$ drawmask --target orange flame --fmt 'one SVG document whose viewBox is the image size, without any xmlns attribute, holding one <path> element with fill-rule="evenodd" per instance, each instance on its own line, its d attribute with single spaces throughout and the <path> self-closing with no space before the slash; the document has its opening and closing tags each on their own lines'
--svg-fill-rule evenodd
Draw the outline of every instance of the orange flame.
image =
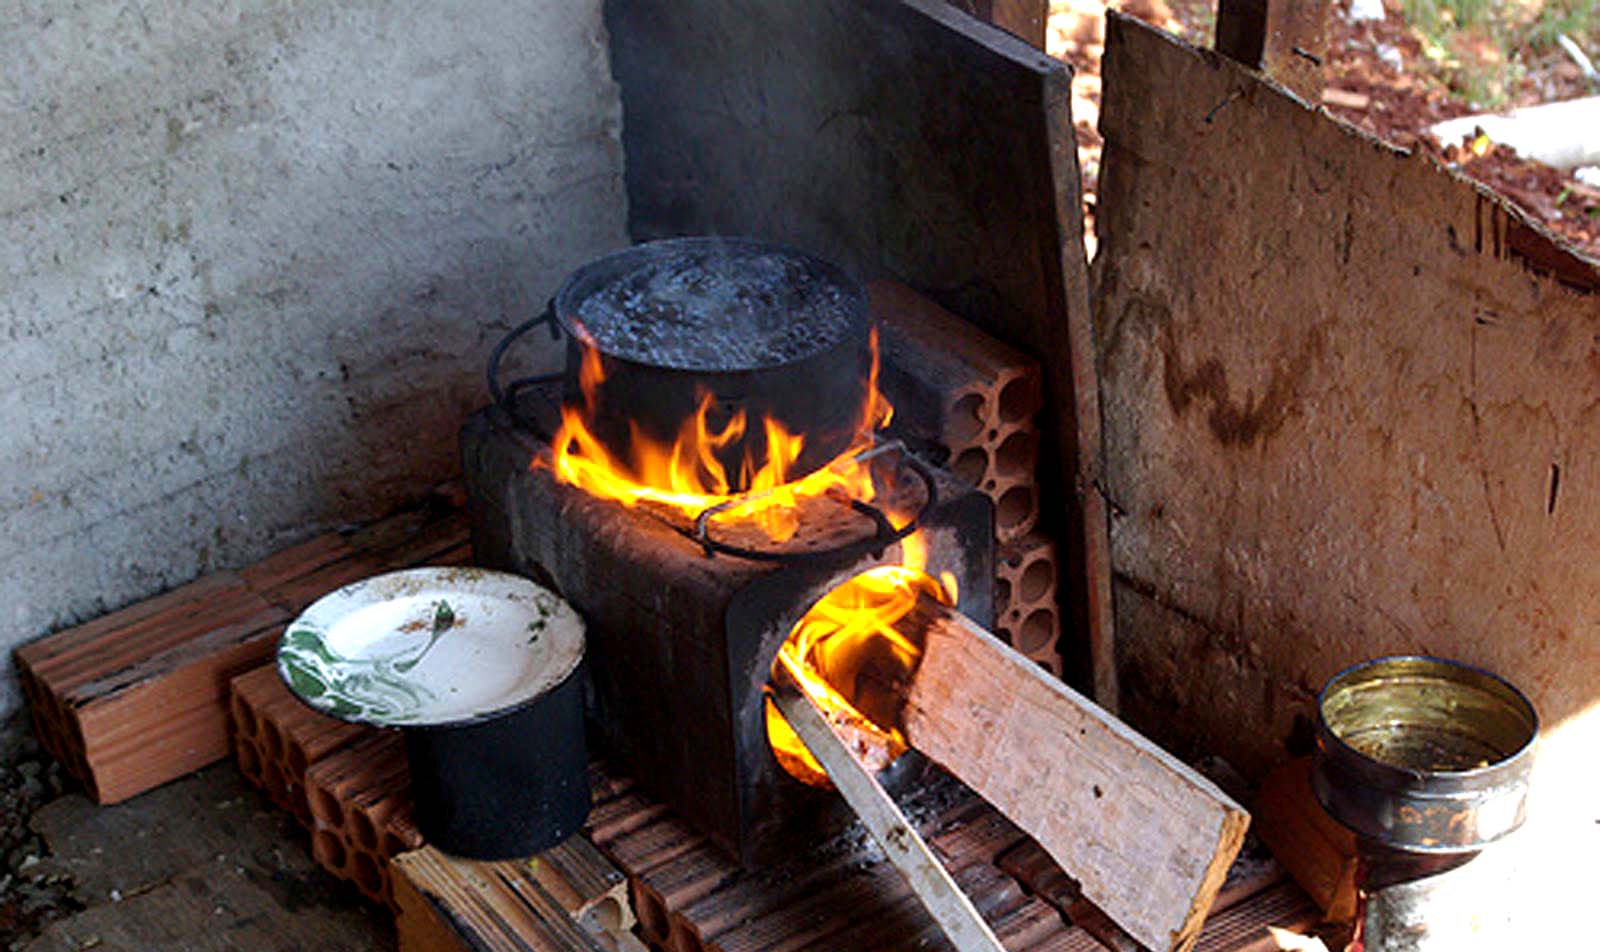
<svg viewBox="0 0 1600 952">
<path fill-rule="evenodd" d="M 584 406 L 562 408 L 562 422 L 554 438 L 551 458 L 536 460 L 534 466 L 549 465 L 560 480 L 631 507 L 647 502 L 662 504 L 692 518 L 709 508 L 737 499 L 741 502 L 713 516 L 718 520 L 750 519 L 774 541 L 786 541 L 799 529 L 795 508 L 800 500 L 839 490 L 864 502 L 871 502 L 875 491 L 869 467 L 853 458 L 872 446 L 874 431 L 888 424 L 893 409 L 878 389 L 878 342 L 875 328 L 870 336 L 871 366 L 867 395 L 850 447 L 826 466 L 806 475 L 795 474 L 793 466 L 805 447 L 805 436 L 791 433 L 777 420 L 760 420 L 766 439 L 766 460 L 754 460 L 747 451 L 741 462 L 737 481 L 731 478 L 718 453 L 743 438 L 750 424 L 741 409 L 719 428 L 711 423 L 714 395 L 702 389 L 694 415 L 683 423 L 672 445 L 664 445 L 630 425 L 630 460 L 616 459 L 594 435 L 588 424 L 604 374 L 598 351 L 585 341 L 578 375 Z M 748 487 L 742 493 L 732 492 L 735 485 Z"/>
<path fill-rule="evenodd" d="M 907 750 L 906 740 L 882 702 L 895 703 L 893 687 L 910 679 L 920 659 L 922 649 L 894 627 L 925 594 L 945 604 L 954 604 L 957 594 L 954 577 L 945 572 L 938 581 L 926 573 L 926 542 L 920 531 L 903 540 L 901 564 L 876 567 L 855 576 L 829 592 L 798 621 L 777 654 L 774 671 L 781 667 L 829 717 L 837 731 L 847 738 L 858 758 L 872 770 L 882 769 Z M 769 699 L 766 706 L 767 737 L 780 764 L 794 777 L 814 786 L 829 786 L 825 772 Z M 889 692 L 874 691 L 875 686 L 891 688 Z"/>
</svg>

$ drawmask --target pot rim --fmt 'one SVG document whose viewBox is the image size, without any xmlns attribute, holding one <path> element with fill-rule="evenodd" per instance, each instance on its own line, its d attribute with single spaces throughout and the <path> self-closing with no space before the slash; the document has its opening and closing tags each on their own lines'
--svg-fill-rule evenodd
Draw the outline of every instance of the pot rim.
<svg viewBox="0 0 1600 952">
<path fill-rule="evenodd" d="M 1329 752 L 1360 766 L 1367 771 L 1411 781 L 1437 781 L 1447 786 L 1479 779 L 1490 779 L 1518 769 L 1519 765 L 1529 757 L 1539 738 L 1540 724 L 1537 709 L 1521 690 L 1499 675 L 1474 665 L 1426 654 L 1401 654 L 1363 660 L 1347 666 L 1328 679 L 1317 696 L 1317 726 L 1320 737 L 1335 748 Z M 1328 722 L 1326 706 L 1332 691 L 1348 686 L 1352 676 L 1363 670 L 1398 662 L 1425 662 L 1443 669 L 1465 672 L 1500 685 L 1527 718 L 1529 726 L 1528 738 L 1513 751 L 1490 764 L 1458 770 L 1429 770 L 1405 767 L 1372 757 L 1349 744 Z"/>
<path fill-rule="evenodd" d="M 750 237 L 702 235 L 660 239 L 638 243 L 611 253 L 582 265 L 565 280 L 552 299 L 551 306 L 555 319 L 573 341 L 592 347 L 604 358 L 642 368 L 700 376 L 733 375 L 776 371 L 802 364 L 843 346 L 849 346 L 868 335 L 872 327 L 867 294 L 862 284 L 841 266 L 829 260 L 784 243 Z M 616 353 L 601 347 L 574 314 L 581 284 L 632 259 L 641 259 L 681 249 L 693 249 L 702 247 L 733 247 L 753 252 L 764 251 L 801 259 L 828 277 L 848 298 L 849 319 L 846 332 L 811 351 L 777 362 L 745 367 L 721 368 L 694 368 L 655 363 Z"/>
</svg>

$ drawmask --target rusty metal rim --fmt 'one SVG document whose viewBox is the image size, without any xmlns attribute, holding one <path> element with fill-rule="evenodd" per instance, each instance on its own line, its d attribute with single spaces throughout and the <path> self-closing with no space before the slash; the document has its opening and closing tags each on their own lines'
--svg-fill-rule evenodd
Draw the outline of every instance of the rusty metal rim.
<svg viewBox="0 0 1600 952">
<path fill-rule="evenodd" d="M 1538 738 L 1540 723 L 1537 710 L 1525 694 L 1501 676 L 1474 665 L 1429 655 L 1414 654 L 1388 656 L 1362 661 L 1348 666 L 1327 680 L 1317 698 L 1318 727 L 1327 740 L 1338 747 L 1340 752 L 1371 768 L 1417 779 L 1427 778 L 1431 781 L 1469 780 L 1505 772 L 1508 767 L 1529 756 Z M 1424 770 L 1404 767 L 1374 758 L 1347 743 L 1327 720 L 1326 705 L 1333 691 L 1350 686 L 1353 675 L 1364 670 L 1402 662 L 1425 662 L 1459 672 L 1466 672 L 1497 685 L 1525 714 L 1529 727 L 1528 738 L 1517 749 L 1487 765 L 1459 770 Z"/>
</svg>

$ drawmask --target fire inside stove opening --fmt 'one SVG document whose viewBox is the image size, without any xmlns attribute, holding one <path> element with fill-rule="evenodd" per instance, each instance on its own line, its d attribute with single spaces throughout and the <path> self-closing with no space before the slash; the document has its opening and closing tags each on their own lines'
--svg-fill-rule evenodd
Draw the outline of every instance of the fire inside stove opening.
<svg viewBox="0 0 1600 952">
<path fill-rule="evenodd" d="M 870 466 L 853 458 L 873 446 L 875 431 L 889 424 L 893 409 L 878 389 L 879 352 L 876 328 L 870 335 L 871 367 L 867 393 L 850 447 L 826 466 L 808 474 L 796 473 L 793 468 L 805 445 L 805 434 L 791 434 L 777 419 L 749 420 L 741 410 L 719 427 L 711 421 L 714 395 L 702 389 L 696 412 L 682 424 L 673 444 L 665 445 L 632 427 L 629 459 L 616 459 L 589 427 L 604 371 L 597 349 L 589 342 L 584 342 L 578 378 L 585 405 L 562 408 L 562 422 L 552 442 L 552 457 L 536 459 L 534 466 L 549 465 L 560 480 L 630 507 L 647 501 L 665 505 L 692 519 L 709 508 L 738 498 L 743 501 L 713 516 L 716 521 L 751 520 L 774 542 L 788 541 L 799 528 L 795 508 L 799 500 L 838 491 L 863 502 L 871 502 L 875 493 Z M 741 440 L 751 426 L 765 429 L 766 459 L 753 459 L 747 453 L 734 480 L 718 457 L 718 451 Z M 748 487 L 743 493 L 730 492 L 735 485 Z"/>
<path fill-rule="evenodd" d="M 855 576 L 829 592 L 798 621 L 780 649 L 773 667 L 774 677 L 789 676 L 827 714 L 837 733 L 848 741 L 858 759 L 872 771 L 886 767 L 907 750 L 907 742 L 897 725 L 901 690 L 909 682 L 921 655 L 921 645 L 896 628 L 923 595 L 953 606 L 957 593 L 955 578 L 946 572 L 937 580 L 926 573 L 926 543 L 921 533 L 915 533 L 902 542 L 902 564 L 877 567 Z M 814 787 L 832 786 L 824 771 L 769 698 L 765 704 L 768 740 L 780 765 L 792 776 Z"/>
</svg>

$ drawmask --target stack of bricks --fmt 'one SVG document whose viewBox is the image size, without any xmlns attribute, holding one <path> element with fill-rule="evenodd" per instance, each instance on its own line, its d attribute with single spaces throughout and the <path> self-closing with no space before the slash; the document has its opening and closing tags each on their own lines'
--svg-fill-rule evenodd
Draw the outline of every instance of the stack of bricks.
<svg viewBox="0 0 1600 952">
<path fill-rule="evenodd" d="M 393 901 L 389 862 L 395 855 L 421 847 L 424 841 L 412 821 L 410 782 L 402 735 L 397 732 L 342 722 L 309 709 L 284 687 L 274 665 L 268 665 L 234 679 L 231 712 L 236 759 L 241 773 L 264 791 L 274 803 L 294 814 L 310 832 L 312 855 L 327 872 L 354 885 L 366 898 L 389 905 Z"/>
<path fill-rule="evenodd" d="M 769 871 L 743 870 L 666 809 L 637 792 L 630 782 L 603 780 L 595 785 L 596 801 L 586 834 L 629 875 L 640 936 L 654 948 L 675 952 L 765 952 L 772 949 L 947 948 L 941 932 L 888 861 L 818 844 L 819 849 Z M 973 795 L 964 791 L 941 806 L 928 821 L 919 824 L 936 853 L 1009 949 L 1045 952 L 1102 950 L 1085 932 L 1065 924 L 1057 911 L 1026 893 L 993 862 L 1008 847 L 1024 838 L 1014 825 Z"/>
<path fill-rule="evenodd" d="M 19 648 L 15 655 L 21 683 L 41 745 L 83 783 L 91 796 L 102 805 L 118 802 L 226 756 L 228 749 L 225 712 L 228 680 L 269 657 L 290 614 L 233 573 L 222 573 Z"/>
<path fill-rule="evenodd" d="M 377 902 L 393 905 L 393 893 L 389 862 L 394 856 L 423 846 L 423 838 L 414 824 L 409 775 L 403 739 L 396 731 L 374 731 L 311 764 L 305 782 L 312 821 L 312 854 L 321 866 L 337 877 L 352 882 L 363 895 Z"/>
<path fill-rule="evenodd" d="M 232 680 L 230 712 L 235 758 L 242 775 L 265 792 L 277 806 L 289 811 L 309 830 L 313 824 L 305 782 L 310 765 L 371 729 L 318 714 L 292 695 L 283 683 L 274 664 L 268 664 Z"/>
<path fill-rule="evenodd" d="M 364 577 L 415 564 L 457 564 L 470 560 L 466 523 L 457 499 L 447 489 L 432 506 L 400 514 L 350 534 L 330 533 L 283 551 L 244 570 L 214 574 L 168 593 L 20 647 L 15 654 L 20 681 L 43 747 L 83 783 L 92 797 L 102 804 L 116 803 L 229 755 L 229 681 L 270 658 L 285 624 L 319 596 Z"/>
<path fill-rule="evenodd" d="M 1061 611 L 1057 603 L 1057 558 L 1055 544 L 1037 529 L 1041 504 L 1037 473 L 1039 438 L 1036 419 L 1042 405 L 1041 367 L 1034 360 L 997 341 L 908 288 L 888 281 L 869 285 L 872 314 L 879 328 L 882 365 L 879 384 L 895 408 L 894 428 L 919 450 L 989 496 L 994 505 L 997 558 L 994 598 L 996 633 L 1031 659 L 1060 676 L 1062 669 L 1060 646 Z"/>
<path fill-rule="evenodd" d="M 1036 531 L 1019 542 L 999 547 L 996 554 L 996 577 L 993 598 L 995 609 L 995 632 L 1024 655 L 1048 669 L 1059 678 L 1062 674 L 1062 661 L 1060 649 L 1061 609 L 1057 602 L 1059 562 L 1054 542 Z"/>
<path fill-rule="evenodd" d="M 629 876 L 639 935 L 654 949 L 670 952 L 766 952 L 770 950 L 949 949 L 949 943 L 887 861 L 825 844 L 769 870 L 742 870 L 672 813 L 640 793 L 630 780 L 599 775 L 594 782 L 595 802 L 585 834 Z M 912 810 L 919 830 L 1005 946 L 1014 952 L 1139 952 L 1140 947 L 1088 899 L 1041 847 L 987 803 L 962 787 L 951 795 L 933 797 L 927 809 Z M 1259 952 L 1279 948 L 1268 927 L 1302 932 L 1319 922 L 1317 908 L 1273 860 L 1242 855 L 1232 868 L 1195 947 L 1198 952 Z"/>
<path fill-rule="evenodd" d="M 634 921 L 622 876 L 585 839 L 577 836 L 525 862 L 477 862 L 450 857 L 426 845 L 414 822 L 409 771 L 401 733 L 342 722 L 308 709 L 284 687 L 274 665 L 267 665 L 234 679 L 231 711 L 236 756 L 241 772 L 310 829 L 312 856 L 325 870 L 400 916 L 401 949 L 472 949 L 563 948 L 637 952 L 643 948 L 629 933 Z M 595 783 L 603 789 L 612 782 L 599 775 Z"/>
<path fill-rule="evenodd" d="M 273 664 L 234 678 L 231 711 L 236 756 L 241 772 L 310 829 L 312 855 L 322 868 L 398 914 L 401 950 L 562 948 L 616 952 L 643 952 L 630 933 L 634 920 L 622 875 L 579 836 L 525 861 L 479 862 L 454 858 L 426 845 L 414 823 L 409 773 L 401 734 L 342 722 L 310 710 L 285 689 Z"/>
</svg>

